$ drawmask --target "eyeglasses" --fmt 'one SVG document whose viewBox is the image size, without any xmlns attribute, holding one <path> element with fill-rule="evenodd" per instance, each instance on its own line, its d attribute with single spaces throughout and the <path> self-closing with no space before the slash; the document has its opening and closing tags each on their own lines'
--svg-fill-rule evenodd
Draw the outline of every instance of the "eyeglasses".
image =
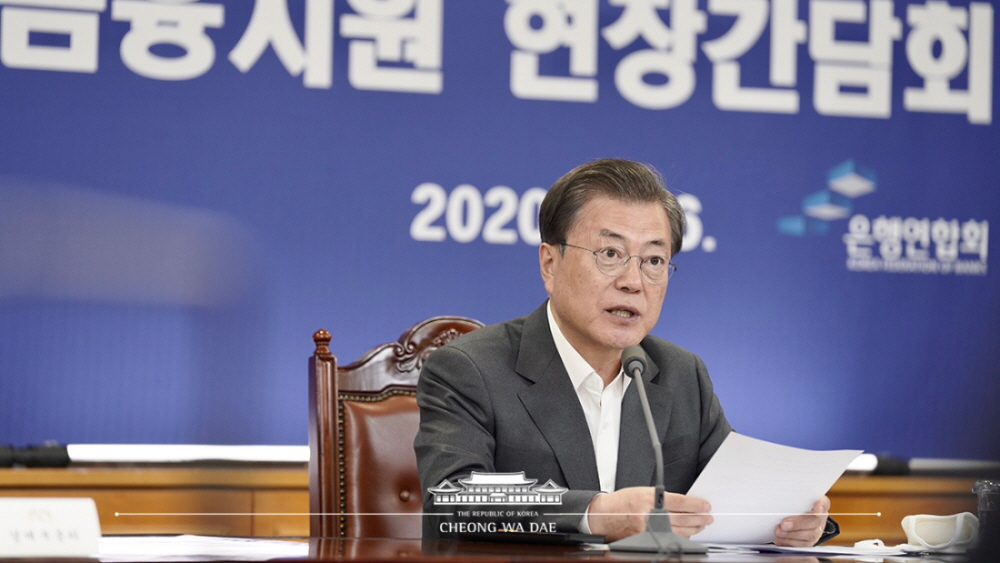
<svg viewBox="0 0 1000 563">
<path fill-rule="evenodd" d="M 662 255 L 652 255 L 644 257 L 633 255 L 628 255 L 624 250 L 614 247 L 604 247 L 598 250 L 594 250 L 562 242 L 560 246 L 575 248 L 590 252 L 594 255 L 596 264 L 599 271 L 608 276 L 619 276 L 627 269 L 629 261 L 633 258 L 639 259 L 639 269 L 644 280 L 651 284 L 663 284 L 677 271 L 677 266 Z"/>
</svg>

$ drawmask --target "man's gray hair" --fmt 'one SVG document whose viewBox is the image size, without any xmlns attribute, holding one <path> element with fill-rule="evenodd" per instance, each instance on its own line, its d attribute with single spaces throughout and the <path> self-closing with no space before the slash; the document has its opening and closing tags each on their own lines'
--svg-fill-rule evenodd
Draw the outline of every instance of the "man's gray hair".
<svg viewBox="0 0 1000 563">
<path fill-rule="evenodd" d="M 661 176 L 654 168 L 645 164 L 625 159 L 609 158 L 596 160 L 581 165 L 566 173 L 553 184 L 540 206 L 539 217 L 539 227 L 542 242 L 550 244 L 563 244 L 582 207 L 595 196 L 602 196 L 627 203 L 660 203 L 667 213 L 671 232 L 671 257 L 680 251 L 686 226 L 684 213 L 677 199 L 665 186 Z"/>
</svg>

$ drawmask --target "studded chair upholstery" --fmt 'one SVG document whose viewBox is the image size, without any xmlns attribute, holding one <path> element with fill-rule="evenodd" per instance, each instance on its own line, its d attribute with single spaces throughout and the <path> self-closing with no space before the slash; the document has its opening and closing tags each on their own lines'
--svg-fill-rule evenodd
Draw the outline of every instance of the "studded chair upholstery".
<svg viewBox="0 0 1000 563">
<path fill-rule="evenodd" d="M 481 322 L 461 317 L 434 317 L 415 325 L 402 334 L 397 341 L 377 346 L 352 363 L 340 367 L 330 349 L 331 333 L 321 329 L 312 336 L 316 347 L 309 364 L 310 476 L 310 535 L 316 537 L 376 537 L 421 538 L 421 496 L 413 444 L 419 422 L 416 400 L 416 383 L 422 363 L 428 354 L 460 335 L 483 326 Z"/>
</svg>

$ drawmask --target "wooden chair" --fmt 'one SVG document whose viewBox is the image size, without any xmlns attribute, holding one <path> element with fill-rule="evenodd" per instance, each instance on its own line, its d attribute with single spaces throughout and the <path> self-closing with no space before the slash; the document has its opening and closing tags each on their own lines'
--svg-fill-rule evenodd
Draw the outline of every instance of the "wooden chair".
<svg viewBox="0 0 1000 563">
<path fill-rule="evenodd" d="M 413 444 L 419 422 L 415 385 L 423 362 L 431 352 L 463 334 L 483 326 L 481 322 L 461 317 L 434 317 L 415 325 L 402 334 L 397 341 L 375 347 L 353 363 L 340 367 L 329 346 L 332 335 L 324 329 L 313 335 L 316 348 L 309 365 L 310 473 L 310 535 L 316 537 L 375 537 L 420 538 L 422 502 Z"/>
</svg>

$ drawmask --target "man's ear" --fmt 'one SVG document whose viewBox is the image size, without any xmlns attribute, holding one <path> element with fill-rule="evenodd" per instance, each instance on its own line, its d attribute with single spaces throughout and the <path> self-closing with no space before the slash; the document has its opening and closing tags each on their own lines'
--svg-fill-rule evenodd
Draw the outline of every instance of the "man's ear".
<svg viewBox="0 0 1000 563">
<path fill-rule="evenodd" d="M 541 243 L 539 247 L 539 263 L 541 276 L 547 291 L 554 277 L 556 267 L 561 256 L 559 246 L 546 243 Z"/>
</svg>

